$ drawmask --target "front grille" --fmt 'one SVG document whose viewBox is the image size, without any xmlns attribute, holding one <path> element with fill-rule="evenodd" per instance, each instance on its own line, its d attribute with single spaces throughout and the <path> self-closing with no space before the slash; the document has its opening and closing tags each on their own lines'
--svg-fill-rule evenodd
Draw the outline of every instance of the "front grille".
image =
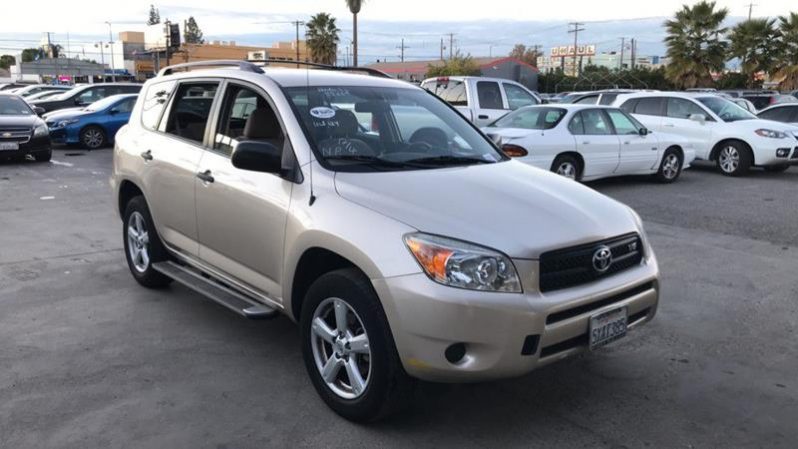
<svg viewBox="0 0 798 449">
<path fill-rule="evenodd" d="M 639 264 L 643 257 L 642 241 L 638 235 L 633 233 L 605 240 L 564 249 L 552 251 L 542 254 L 540 258 L 540 292 L 547 292 L 582 285 L 620 272 Z M 612 255 L 612 262 L 606 270 L 601 272 L 594 267 L 593 258 L 598 249 L 604 246 L 608 247 Z"/>
<path fill-rule="evenodd" d="M 592 311 L 627 299 L 654 288 L 654 282 L 648 282 L 638 286 L 615 295 L 592 302 L 558 312 L 553 313 L 547 316 L 546 321 L 547 325 L 552 324 Z"/>
<path fill-rule="evenodd" d="M 24 143 L 30 140 L 31 136 L 32 130 L 31 128 L 18 127 L 11 128 L 10 126 L 5 128 L 0 128 L 0 142 L 15 142 Z"/>
</svg>

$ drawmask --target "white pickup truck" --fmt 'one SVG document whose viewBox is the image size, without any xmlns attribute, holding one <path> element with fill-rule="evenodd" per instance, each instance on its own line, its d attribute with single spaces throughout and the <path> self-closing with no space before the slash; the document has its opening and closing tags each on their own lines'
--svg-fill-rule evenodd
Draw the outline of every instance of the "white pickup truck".
<svg viewBox="0 0 798 449">
<path fill-rule="evenodd" d="M 426 79 L 421 83 L 421 87 L 435 94 L 453 106 L 477 126 L 481 127 L 489 124 L 511 111 L 524 106 L 542 104 L 542 100 L 538 95 L 517 82 L 505 79 L 470 76 L 453 76 Z"/>
</svg>

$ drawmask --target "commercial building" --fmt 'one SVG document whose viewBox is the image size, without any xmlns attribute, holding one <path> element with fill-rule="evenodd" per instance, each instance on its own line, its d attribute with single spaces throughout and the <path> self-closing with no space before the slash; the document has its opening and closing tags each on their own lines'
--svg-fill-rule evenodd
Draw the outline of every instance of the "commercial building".
<svg viewBox="0 0 798 449">
<path fill-rule="evenodd" d="M 10 76 L 16 81 L 23 81 L 39 83 L 48 83 L 56 81 L 63 83 L 89 83 L 102 81 L 106 68 L 101 64 L 83 60 L 70 58 L 44 58 L 29 62 L 22 62 L 10 67 Z"/>
<path fill-rule="evenodd" d="M 512 80 L 520 83 L 532 90 L 537 90 L 538 78 L 538 69 L 533 66 L 515 58 L 505 57 L 478 57 L 473 59 L 480 69 L 480 76 L 500 78 Z M 395 78 L 412 82 L 417 82 L 427 78 L 428 68 L 444 65 L 444 60 L 424 60 L 423 61 L 389 62 L 376 63 L 367 66 L 381 71 Z"/>
</svg>

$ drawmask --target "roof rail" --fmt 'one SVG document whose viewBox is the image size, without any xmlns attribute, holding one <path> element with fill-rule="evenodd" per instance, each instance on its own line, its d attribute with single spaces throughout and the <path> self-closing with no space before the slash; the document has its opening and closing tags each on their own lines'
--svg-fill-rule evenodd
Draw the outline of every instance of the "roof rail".
<svg viewBox="0 0 798 449">
<path fill-rule="evenodd" d="M 211 61 L 201 61 L 178 64 L 168 66 L 159 71 L 158 76 L 170 75 L 176 71 L 181 70 L 185 70 L 187 71 L 193 68 L 233 67 L 237 67 L 241 70 L 256 73 L 264 73 L 261 67 L 249 61 L 239 60 L 215 60 Z"/>
<path fill-rule="evenodd" d="M 247 60 L 247 62 L 254 63 L 263 63 L 267 64 L 271 63 L 292 64 L 308 66 L 327 70 L 351 72 L 362 72 L 372 76 L 384 78 L 391 78 L 391 76 L 379 70 L 367 67 L 336 66 L 332 65 L 311 62 L 274 59 L 260 59 L 256 60 Z"/>
</svg>

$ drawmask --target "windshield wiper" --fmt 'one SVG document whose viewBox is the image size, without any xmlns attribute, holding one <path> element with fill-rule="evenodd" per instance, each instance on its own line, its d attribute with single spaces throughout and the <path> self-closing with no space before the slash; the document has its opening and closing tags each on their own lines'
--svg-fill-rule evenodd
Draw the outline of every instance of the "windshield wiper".
<svg viewBox="0 0 798 449">
<path fill-rule="evenodd" d="M 383 170 L 385 169 L 408 168 L 419 168 L 416 165 L 403 162 L 393 161 L 388 160 L 373 156 L 361 155 L 334 155 L 323 158 L 327 161 L 333 161 L 354 162 L 354 165 L 366 165 L 374 168 Z"/>
<path fill-rule="evenodd" d="M 464 156 L 442 155 L 444 156 L 437 156 L 412 159 L 404 162 L 419 165 L 432 165 L 437 166 L 458 165 L 481 164 L 487 164 L 496 162 L 497 161 L 480 158 Z"/>
</svg>

